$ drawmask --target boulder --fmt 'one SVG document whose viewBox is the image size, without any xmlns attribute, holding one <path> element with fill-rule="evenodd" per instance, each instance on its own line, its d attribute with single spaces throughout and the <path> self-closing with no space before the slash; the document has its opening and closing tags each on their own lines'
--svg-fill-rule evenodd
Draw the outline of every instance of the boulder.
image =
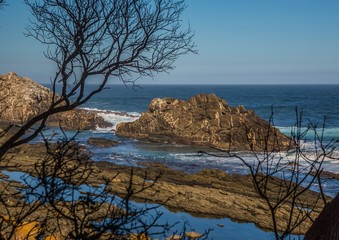
<svg viewBox="0 0 339 240">
<path fill-rule="evenodd" d="M 223 149 L 244 150 L 263 150 L 268 147 L 278 149 L 276 150 L 288 149 L 290 145 L 290 139 L 257 115 L 252 110 L 246 110 L 244 106 L 232 107 L 227 104 L 226 101 L 213 94 L 199 94 L 186 101 L 172 98 L 157 98 L 153 99 L 149 106 L 149 110 L 143 113 L 136 121 L 127 123 L 119 123 L 116 127 L 116 134 L 120 136 L 143 139 L 159 142 L 165 142 L 177 144 L 183 144 L 209 146 Z"/>
<path fill-rule="evenodd" d="M 4 75 L 0 75 L 0 120 L 16 123 L 24 123 L 33 117 L 46 111 L 51 105 L 53 96 L 53 92 L 48 88 L 39 84 L 28 78 L 19 76 L 12 72 Z M 75 109 L 70 111 L 54 114 L 48 120 L 47 124 L 51 126 L 59 126 L 59 124 L 66 129 L 84 130 L 95 129 L 97 126 L 102 127 L 112 127 L 112 124 L 105 122 L 103 118 L 96 113 L 82 109 Z M 56 100 L 59 96 L 55 95 Z"/>
</svg>

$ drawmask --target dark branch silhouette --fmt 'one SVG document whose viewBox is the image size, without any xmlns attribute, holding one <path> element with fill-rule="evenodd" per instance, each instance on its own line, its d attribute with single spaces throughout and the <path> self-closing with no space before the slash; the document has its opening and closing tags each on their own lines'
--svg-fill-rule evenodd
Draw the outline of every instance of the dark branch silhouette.
<svg viewBox="0 0 339 240">
<path fill-rule="evenodd" d="M 65 138 L 51 144 L 49 139 L 45 139 L 46 155 L 41 161 L 35 162 L 28 172 L 21 177 L 21 183 L 16 185 L 11 182 L 1 187 L 0 204 L 0 234 L 7 239 L 26 238 L 30 236 L 36 239 L 43 237 L 54 236 L 58 239 L 112 239 L 119 236 L 128 236 L 132 234 L 143 234 L 149 236 L 162 234 L 166 235 L 172 225 L 159 224 L 158 221 L 162 214 L 156 209 L 161 205 L 149 206 L 135 206 L 131 199 L 134 195 L 147 189 L 152 188 L 158 177 L 154 178 L 152 183 L 145 184 L 141 187 L 135 188 L 133 178 L 133 171 L 131 172 L 129 184 L 127 184 L 125 194 L 118 197 L 110 184 L 118 176 L 113 176 L 108 179 L 101 179 L 99 187 L 89 184 L 90 180 L 97 177 L 94 172 L 88 157 L 74 140 L 74 138 L 69 139 Z"/>
<path fill-rule="evenodd" d="M 50 115 L 57 113 L 71 110 L 85 103 L 94 95 L 104 90 L 107 83 L 110 79 L 118 79 L 125 83 L 132 83 L 140 77 L 153 77 L 155 73 L 166 72 L 173 68 L 174 61 L 181 55 L 195 52 L 192 40 L 193 34 L 190 29 L 182 30 L 181 14 L 185 8 L 184 1 L 156 0 L 93 0 L 84 1 L 80 0 L 69 1 L 65 0 L 45 0 L 41 1 L 25 0 L 35 18 L 27 28 L 26 36 L 32 37 L 48 47 L 45 56 L 56 64 L 57 68 L 55 75 L 51 80 L 53 87 L 52 103 L 46 111 L 33 117 L 23 124 L 19 130 L 0 146 L 0 158 L 11 148 L 28 142 L 36 137 L 45 127 L 47 119 Z M 93 82 L 99 83 L 96 89 L 87 92 L 87 84 Z M 56 92 L 57 85 L 61 85 L 61 91 L 59 96 Z M 33 131 L 27 132 L 34 127 Z"/>
<path fill-rule="evenodd" d="M 72 0 L 25 0 L 26 5 L 30 8 L 33 18 L 25 36 L 34 38 L 48 47 L 44 55 L 56 65 L 55 75 L 50 79 L 52 85 L 51 104 L 47 109 L 16 126 L 11 124 L 0 132 L 0 150 L 1 170 L 22 169 L 12 163 L 16 160 L 6 156 L 9 152 L 13 155 L 33 139 L 43 132 L 48 118 L 54 114 L 71 110 L 87 102 L 95 95 L 105 89 L 109 80 L 119 80 L 126 84 L 143 77 L 154 77 L 156 73 L 167 72 L 172 69 L 175 61 L 181 55 L 196 52 L 191 28 L 183 29 L 181 17 L 185 5 L 183 0 Z M 100 180 L 100 186 L 89 185 L 88 181 L 97 177 L 90 162 L 74 139 L 67 139 L 66 134 L 64 139 L 55 142 L 45 139 L 45 151 L 36 160 L 34 164 L 25 166 L 25 173 L 17 183 L 0 176 L 0 239 L 43 239 L 49 237 L 53 239 L 124 239 L 134 236 L 138 238 L 151 236 L 155 234 L 166 236 L 171 225 L 158 223 L 161 213 L 157 211 L 157 206 L 135 206 L 130 200 L 138 193 L 153 187 L 158 177 L 150 180 L 148 176 L 136 187 L 133 170 L 130 174 L 130 180 L 123 190 L 117 192 L 112 183 L 116 176 Z M 97 88 L 89 90 L 87 85 L 93 82 L 98 83 Z M 5 5 L 5 0 L 0 0 L 0 8 Z"/>
<path fill-rule="evenodd" d="M 326 158 L 338 158 L 334 155 L 334 151 L 338 148 L 338 142 L 333 140 L 328 142 L 324 140 L 325 121 L 319 129 L 315 124 L 308 123 L 306 127 L 304 125 L 302 112 L 296 111 L 296 123 L 291 132 L 291 136 L 290 151 L 281 151 L 277 138 L 275 147 L 267 147 L 265 151 L 261 152 L 257 151 L 250 136 L 247 141 L 251 148 L 250 156 L 244 155 L 228 150 L 220 150 L 222 154 L 218 154 L 213 156 L 235 158 L 241 161 L 248 169 L 252 178 L 254 187 L 258 195 L 266 202 L 271 216 L 273 229 L 277 240 L 286 238 L 291 234 L 297 232 L 299 227 L 306 221 L 313 222 L 324 206 L 331 199 L 324 195 L 320 176 L 323 170 L 323 163 Z M 307 198 L 306 194 L 308 190 L 312 190 L 317 187 L 319 192 L 313 192 L 312 200 Z M 267 146 L 272 135 L 269 126 L 265 140 Z M 282 222 L 278 216 L 282 214 L 288 214 L 288 222 Z M 270 126 L 274 126 L 273 117 L 273 112 L 269 121 Z M 311 143 L 311 149 L 307 144 Z M 287 205 L 288 211 L 284 210 Z M 309 141 L 310 135 L 312 139 Z"/>
</svg>

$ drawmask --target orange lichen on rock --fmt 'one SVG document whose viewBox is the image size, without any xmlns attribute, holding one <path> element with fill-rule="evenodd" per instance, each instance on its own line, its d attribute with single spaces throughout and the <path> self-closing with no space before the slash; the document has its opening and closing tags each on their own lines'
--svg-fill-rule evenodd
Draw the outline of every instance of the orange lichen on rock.
<svg viewBox="0 0 339 240">
<path fill-rule="evenodd" d="M 23 222 L 15 231 L 15 235 L 14 233 L 15 238 L 13 239 L 19 240 L 23 239 L 28 240 L 35 240 L 41 230 L 40 224 L 37 222 Z"/>
</svg>

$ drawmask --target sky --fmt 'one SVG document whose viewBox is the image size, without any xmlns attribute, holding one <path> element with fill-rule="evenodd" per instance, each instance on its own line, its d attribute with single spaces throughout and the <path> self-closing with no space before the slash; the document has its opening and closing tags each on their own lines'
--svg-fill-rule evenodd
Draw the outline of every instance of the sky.
<svg viewBox="0 0 339 240">
<path fill-rule="evenodd" d="M 281 84 L 339 84 L 339 0 L 186 0 L 187 7 L 182 17 L 184 26 L 189 23 L 195 34 L 194 40 L 197 46 L 198 54 L 185 55 L 176 61 L 174 70 L 167 74 L 156 75 L 154 79 L 145 78 L 138 80 L 139 84 Z M 43 56 L 45 47 L 32 38 L 28 38 L 24 36 L 25 27 L 29 24 L 30 12 L 21 0 L 7 0 L 8 4 L 0 13 L 0 74 L 12 71 L 22 76 L 27 76 L 39 82 L 48 82 L 55 71 L 55 66 Z"/>
</svg>

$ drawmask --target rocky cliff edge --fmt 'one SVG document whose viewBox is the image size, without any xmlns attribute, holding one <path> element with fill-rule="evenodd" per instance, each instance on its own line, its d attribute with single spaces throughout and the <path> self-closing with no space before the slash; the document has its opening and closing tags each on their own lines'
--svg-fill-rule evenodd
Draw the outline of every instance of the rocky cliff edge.
<svg viewBox="0 0 339 240">
<path fill-rule="evenodd" d="M 26 77 L 21 77 L 12 72 L 0 76 L 0 120 L 16 123 L 22 123 L 26 122 L 33 117 L 47 110 L 52 102 L 52 92 L 49 88 L 45 87 Z M 105 122 L 103 118 L 97 115 L 97 113 L 82 109 L 75 109 L 75 110 L 59 113 L 51 116 L 48 120 L 48 125 L 53 126 L 59 126 L 60 123 L 64 129 L 86 130 L 95 129 L 97 126 L 102 127 L 112 127 L 110 123 Z"/>
</svg>

